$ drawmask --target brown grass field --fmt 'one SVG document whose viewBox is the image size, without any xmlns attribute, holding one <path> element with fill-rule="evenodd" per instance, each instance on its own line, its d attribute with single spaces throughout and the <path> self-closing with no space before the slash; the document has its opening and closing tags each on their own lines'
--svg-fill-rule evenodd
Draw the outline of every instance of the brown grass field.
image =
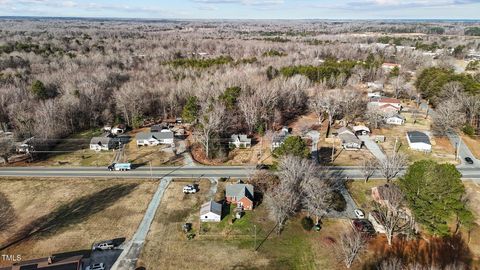
<svg viewBox="0 0 480 270">
<path fill-rule="evenodd" d="M 0 180 L 1 191 L 9 201 L 14 214 L 8 225 L 7 229 L 1 230 L 0 237 L 1 246 L 14 242 L 19 242 L 3 250 L 1 254 L 21 254 L 23 259 L 37 258 L 61 252 L 90 249 L 93 242 L 121 237 L 131 238 L 142 218 L 149 202 L 156 189 L 157 183 L 153 181 L 121 180 L 111 179 L 105 180 L 89 179 L 54 179 L 41 179 L 29 180 L 12 178 Z"/>
</svg>

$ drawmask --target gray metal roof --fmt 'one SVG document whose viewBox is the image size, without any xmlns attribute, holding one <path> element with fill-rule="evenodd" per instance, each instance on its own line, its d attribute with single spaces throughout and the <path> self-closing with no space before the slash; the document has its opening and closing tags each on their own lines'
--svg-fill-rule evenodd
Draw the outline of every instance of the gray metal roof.
<svg viewBox="0 0 480 270">
<path fill-rule="evenodd" d="M 252 185 L 248 184 L 231 184 L 226 186 L 226 196 L 229 197 L 236 197 L 237 200 L 242 199 L 240 198 L 246 197 L 250 199 L 253 199 L 254 189 Z"/>
<path fill-rule="evenodd" d="M 247 137 L 248 136 L 243 134 L 237 135 L 239 134 L 233 134 L 231 137 L 231 142 L 233 142 L 237 141 L 247 143 L 251 143 L 251 139 Z"/>
<path fill-rule="evenodd" d="M 136 135 L 136 139 L 139 140 L 147 140 L 152 138 L 159 139 L 173 139 L 174 137 L 174 133 L 171 131 L 166 131 L 162 132 L 141 132 Z"/>
<path fill-rule="evenodd" d="M 204 215 L 210 212 L 217 214 L 221 216 L 222 212 L 222 205 L 219 203 L 212 201 L 211 201 L 204 203 L 201 207 L 200 211 L 200 215 Z"/>
<path fill-rule="evenodd" d="M 425 133 L 417 131 L 410 131 L 406 133 L 410 142 L 411 143 L 425 143 L 430 145 L 431 143 L 429 137 Z"/>
<path fill-rule="evenodd" d="M 113 138 L 107 137 L 93 137 L 90 142 L 90 144 L 107 145 L 108 145 L 110 141 Z"/>
</svg>

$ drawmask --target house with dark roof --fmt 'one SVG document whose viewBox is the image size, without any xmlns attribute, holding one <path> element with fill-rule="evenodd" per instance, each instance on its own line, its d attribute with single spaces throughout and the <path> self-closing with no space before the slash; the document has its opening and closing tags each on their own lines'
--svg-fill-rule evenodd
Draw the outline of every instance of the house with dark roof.
<svg viewBox="0 0 480 270">
<path fill-rule="evenodd" d="M 226 186 L 226 200 L 228 203 L 232 203 L 237 205 L 245 210 L 252 210 L 254 205 L 254 189 L 252 185 L 248 184 L 231 184 Z"/>
<path fill-rule="evenodd" d="M 136 135 L 136 138 L 137 146 L 153 146 L 161 144 L 165 144 L 172 145 L 174 142 L 174 134 L 172 131 L 168 130 L 163 130 L 160 132 L 141 132 Z"/>
<path fill-rule="evenodd" d="M 355 132 L 346 127 L 343 127 L 337 130 L 337 136 L 338 136 L 342 142 L 342 147 L 346 150 L 359 150 L 361 149 L 363 145 L 363 141 L 358 138 L 355 133 Z"/>
<path fill-rule="evenodd" d="M 108 136 L 104 136 L 102 137 L 93 137 L 90 142 L 90 148 L 91 150 L 100 151 L 104 150 L 105 151 L 112 149 L 115 147 L 116 141 L 115 139 Z"/>
<path fill-rule="evenodd" d="M 413 150 L 419 151 L 430 152 L 432 148 L 432 147 L 429 136 L 426 134 L 422 132 L 418 131 L 409 131 L 406 136 L 409 144 L 409 147 Z"/>
<path fill-rule="evenodd" d="M 53 256 L 42 258 L 30 260 L 21 261 L 14 264 L 8 267 L 0 268 L 0 270 L 61 270 L 81 270 L 83 266 L 82 263 L 83 255 L 77 255 L 75 256 L 71 256 L 67 257 L 63 256 Z"/>
<path fill-rule="evenodd" d="M 205 203 L 201 206 L 200 213 L 200 218 L 201 222 L 220 222 L 222 217 L 222 204 L 212 201 L 210 201 Z"/>
</svg>

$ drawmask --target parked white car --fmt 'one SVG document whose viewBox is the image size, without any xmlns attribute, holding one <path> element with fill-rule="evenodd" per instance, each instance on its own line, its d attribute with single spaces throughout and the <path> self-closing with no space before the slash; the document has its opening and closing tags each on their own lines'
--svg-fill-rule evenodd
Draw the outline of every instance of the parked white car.
<svg viewBox="0 0 480 270">
<path fill-rule="evenodd" d="M 188 194 L 193 194 L 197 192 L 198 191 L 194 185 L 187 185 L 183 187 L 183 193 Z"/>
<path fill-rule="evenodd" d="M 89 266 L 87 266 L 86 270 L 105 270 L 104 264 L 102 263 L 96 263 L 98 264 L 93 264 Z"/>
<path fill-rule="evenodd" d="M 355 209 L 354 212 L 357 218 L 362 219 L 366 218 L 365 217 L 365 215 L 362 210 L 358 209 Z"/>
</svg>

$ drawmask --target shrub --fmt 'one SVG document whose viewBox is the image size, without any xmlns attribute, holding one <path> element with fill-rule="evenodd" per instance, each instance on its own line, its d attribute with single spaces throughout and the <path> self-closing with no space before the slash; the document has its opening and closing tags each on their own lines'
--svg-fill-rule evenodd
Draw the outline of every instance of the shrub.
<svg viewBox="0 0 480 270">
<path fill-rule="evenodd" d="M 475 135 L 475 131 L 474 127 L 469 124 L 466 124 L 463 128 L 462 130 L 466 135 L 471 136 Z"/>
<path fill-rule="evenodd" d="M 303 218 L 302 218 L 301 222 L 303 229 L 307 230 L 305 231 L 309 231 L 313 228 L 314 224 L 313 220 L 309 217 L 305 217 Z"/>
</svg>

